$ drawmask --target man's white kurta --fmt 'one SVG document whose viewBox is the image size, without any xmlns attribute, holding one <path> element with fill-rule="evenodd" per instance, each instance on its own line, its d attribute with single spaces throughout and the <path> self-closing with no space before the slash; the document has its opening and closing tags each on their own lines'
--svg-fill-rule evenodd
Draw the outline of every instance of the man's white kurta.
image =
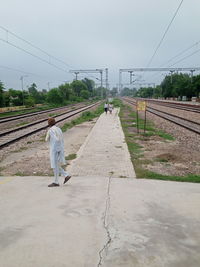
<svg viewBox="0 0 200 267">
<path fill-rule="evenodd" d="M 58 163 L 62 164 L 60 165 L 67 163 L 65 162 L 64 149 L 64 143 L 62 131 L 60 128 L 54 125 L 48 131 L 45 140 L 50 142 L 50 156 L 51 168 L 55 168 Z"/>
</svg>

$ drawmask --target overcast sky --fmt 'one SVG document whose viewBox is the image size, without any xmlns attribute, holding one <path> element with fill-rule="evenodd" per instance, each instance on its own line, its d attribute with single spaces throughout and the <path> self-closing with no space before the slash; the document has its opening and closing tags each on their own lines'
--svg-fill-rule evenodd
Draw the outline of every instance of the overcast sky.
<svg viewBox="0 0 200 267">
<path fill-rule="evenodd" d="M 24 88 L 35 82 L 39 89 L 48 88 L 48 82 L 51 89 L 65 81 L 72 81 L 75 77 L 69 73 L 69 69 L 87 69 L 108 68 L 110 89 L 118 84 L 119 68 L 139 68 L 146 67 L 164 33 L 181 1 L 182 0 L 27 0 L 7 0 L 1 2 L 0 15 L 0 26 L 5 28 L 15 34 L 66 63 L 65 65 L 37 50 L 0 28 L 0 78 L 6 88 L 21 89 L 20 77 L 29 73 L 24 79 Z M 169 63 L 165 64 L 171 58 L 190 46 L 200 41 L 199 31 L 200 19 L 200 0 L 184 0 L 160 47 L 149 67 L 169 66 L 200 48 L 199 44 Z M 173 66 L 174 67 L 200 67 L 200 52 Z M 153 82 L 159 83 L 166 73 L 147 73 L 142 79 L 149 83 Z M 19 47 L 55 65 L 63 70 L 58 69 L 2 41 L 1 39 L 6 40 Z M 100 74 L 88 74 L 87 78 L 100 78 Z M 129 78 L 128 74 L 123 74 L 123 82 L 128 84 Z M 9 70 L 3 67 L 15 69 L 20 71 Z M 83 74 L 78 78 L 84 78 Z"/>
</svg>

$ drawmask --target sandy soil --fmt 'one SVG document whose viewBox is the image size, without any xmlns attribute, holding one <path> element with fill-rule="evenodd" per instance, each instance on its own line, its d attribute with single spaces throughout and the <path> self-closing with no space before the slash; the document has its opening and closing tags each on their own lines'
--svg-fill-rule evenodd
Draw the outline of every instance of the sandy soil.
<svg viewBox="0 0 200 267">
<path fill-rule="evenodd" d="M 37 175 L 52 176 L 53 174 L 51 167 L 50 169 L 49 154 L 49 149 L 48 144 L 41 140 L 41 138 L 35 140 L 32 142 L 26 144 L 26 146 L 19 149 L 14 149 L 8 153 L 1 155 L 0 169 L 1 174 L 6 176 L 11 175 L 19 175 L 30 176 Z M 72 154 L 76 154 L 83 143 L 85 139 L 94 125 L 96 120 L 91 121 L 83 123 L 83 124 L 75 126 L 64 133 L 65 145 L 65 156 Z M 66 164 L 70 164 L 70 160 L 68 160 Z"/>
</svg>

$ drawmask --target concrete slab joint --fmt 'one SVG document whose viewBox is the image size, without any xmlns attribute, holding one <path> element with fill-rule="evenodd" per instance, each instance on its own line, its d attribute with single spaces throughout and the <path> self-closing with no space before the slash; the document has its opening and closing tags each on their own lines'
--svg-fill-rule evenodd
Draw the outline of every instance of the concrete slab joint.
<svg viewBox="0 0 200 267">
<path fill-rule="evenodd" d="M 107 240 L 105 244 L 101 250 L 99 252 L 99 259 L 100 257 L 97 267 L 101 266 L 103 261 L 104 255 L 103 256 L 104 252 L 106 255 L 106 250 L 108 249 L 109 245 L 111 242 L 112 241 L 111 236 L 109 229 L 109 217 L 110 199 L 110 191 L 111 181 L 112 175 L 110 175 L 110 177 L 108 179 L 107 189 L 106 200 L 105 207 L 105 211 L 103 215 L 103 226 L 105 229 L 107 236 Z"/>
</svg>

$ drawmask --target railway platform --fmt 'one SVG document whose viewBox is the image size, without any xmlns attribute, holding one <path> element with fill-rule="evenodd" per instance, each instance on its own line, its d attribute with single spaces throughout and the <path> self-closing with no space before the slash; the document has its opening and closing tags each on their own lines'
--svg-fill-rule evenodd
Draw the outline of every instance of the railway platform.
<svg viewBox="0 0 200 267">
<path fill-rule="evenodd" d="M 53 179 L 42 176 L 22 177 L 0 177 L 0 266 L 5 267 L 93 267 L 97 266 L 112 267 L 180 267 L 200 267 L 200 235 L 199 231 L 200 223 L 200 184 L 155 181 L 143 179 L 136 179 L 135 174 L 124 138 L 118 115 L 118 111 L 116 108 L 112 114 L 102 114 L 86 139 L 69 169 L 72 177 L 68 183 L 59 187 L 51 188 L 46 187 Z"/>
</svg>

